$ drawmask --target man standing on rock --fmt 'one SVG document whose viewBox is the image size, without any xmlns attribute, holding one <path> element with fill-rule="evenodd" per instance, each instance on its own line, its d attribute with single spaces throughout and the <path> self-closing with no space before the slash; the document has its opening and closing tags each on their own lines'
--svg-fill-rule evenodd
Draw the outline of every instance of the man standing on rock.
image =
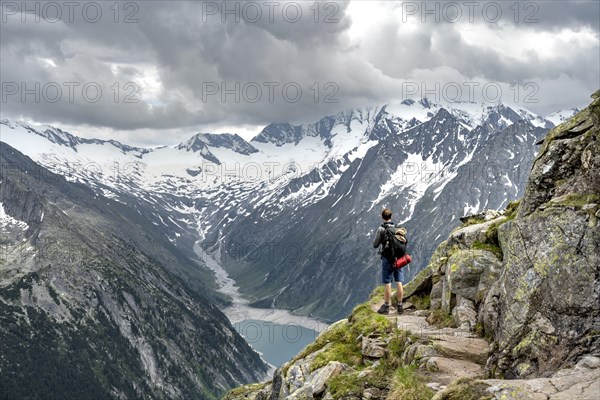
<svg viewBox="0 0 600 400">
<path fill-rule="evenodd" d="M 402 283 L 404 279 L 403 269 L 395 269 L 391 261 L 384 256 L 383 249 L 380 251 L 382 264 L 382 283 L 384 286 L 384 304 L 379 308 L 378 313 L 383 314 L 388 314 L 390 309 L 391 289 L 392 277 L 396 283 L 398 304 L 397 310 L 400 315 L 403 311 L 402 298 L 403 300 L 403 287 Z M 382 212 L 383 224 L 377 229 L 373 245 L 374 248 L 378 248 L 380 245 L 385 246 L 385 231 L 388 226 L 394 226 L 394 224 L 391 220 L 392 216 L 392 211 L 386 208 Z"/>
</svg>

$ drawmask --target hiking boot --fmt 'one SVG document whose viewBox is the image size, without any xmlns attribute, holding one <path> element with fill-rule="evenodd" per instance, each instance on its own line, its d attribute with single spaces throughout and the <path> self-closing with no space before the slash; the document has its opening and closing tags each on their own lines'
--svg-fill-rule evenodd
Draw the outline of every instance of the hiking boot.
<svg viewBox="0 0 600 400">
<path fill-rule="evenodd" d="M 398 314 L 402 314 L 404 310 L 403 309 L 403 305 L 402 303 L 398 303 L 397 308 L 397 310 Z"/>
<path fill-rule="evenodd" d="M 385 304 L 385 302 L 378 310 L 377 312 L 380 314 L 388 314 L 389 312 L 389 304 Z"/>
</svg>

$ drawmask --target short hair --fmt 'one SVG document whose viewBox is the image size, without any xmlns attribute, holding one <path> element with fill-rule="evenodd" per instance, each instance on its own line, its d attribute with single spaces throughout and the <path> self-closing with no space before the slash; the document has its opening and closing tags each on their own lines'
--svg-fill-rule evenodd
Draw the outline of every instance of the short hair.
<svg viewBox="0 0 600 400">
<path fill-rule="evenodd" d="M 392 215 L 392 211 L 389 209 L 385 208 L 382 212 L 381 215 L 384 220 L 388 220 L 391 219 Z"/>
</svg>

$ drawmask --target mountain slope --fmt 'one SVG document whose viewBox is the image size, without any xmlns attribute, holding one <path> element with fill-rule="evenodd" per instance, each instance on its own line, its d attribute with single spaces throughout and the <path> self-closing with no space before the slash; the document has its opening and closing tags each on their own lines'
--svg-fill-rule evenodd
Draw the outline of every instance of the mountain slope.
<svg viewBox="0 0 600 400">
<path fill-rule="evenodd" d="M 12 147 L 0 143 L 0 159 L 2 167 L 0 202 L 2 206 L 0 289 L 0 354 L 0 382 L 2 398 L 81 398 L 95 396 L 102 398 L 211 398 L 240 382 L 260 379 L 267 367 L 235 331 L 227 319 L 212 303 L 169 271 L 184 268 L 183 257 L 167 246 L 161 232 L 138 213 L 115 201 L 99 196 L 87 186 L 70 182 L 38 165 Z M 166 267 L 166 262 L 179 265 Z"/>
</svg>

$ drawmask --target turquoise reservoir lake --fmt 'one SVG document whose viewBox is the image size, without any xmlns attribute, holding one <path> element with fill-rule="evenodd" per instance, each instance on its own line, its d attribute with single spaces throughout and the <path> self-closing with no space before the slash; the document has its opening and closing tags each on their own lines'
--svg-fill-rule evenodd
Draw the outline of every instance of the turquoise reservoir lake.
<svg viewBox="0 0 600 400">
<path fill-rule="evenodd" d="M 203 260 L 204 264 L 214 272 L 218 282 L 218 291 L 231 298 L 232 303 L 223 311 L 239 334 L 260 354 L 265 361 L 276 367 L 280 366 L 291 359 L 308 344 L 314 341 L 320 332 L 327 328 L 328 324 L 308 316 L 295 315 L 287 310 L 272 308 L 255 308 L 248 305 L 249 301 L 242 296 L 236 283 L 228 274 L 217 259 L 202 248 L 201 241 L 196 241 L 194 248 L 199 260 Z"/>
<path fill-rule="evenodd" d="M 314 341 L 318 335 L 317 331 L 295 324 L 280 324 L 268 321 L 249 319 L 232 324 L 238 332 L 256 351 L 261 352 L 263 359 L 276 367 L 280 366 L 291 359 L 307 345 Z"/>
</svg>

